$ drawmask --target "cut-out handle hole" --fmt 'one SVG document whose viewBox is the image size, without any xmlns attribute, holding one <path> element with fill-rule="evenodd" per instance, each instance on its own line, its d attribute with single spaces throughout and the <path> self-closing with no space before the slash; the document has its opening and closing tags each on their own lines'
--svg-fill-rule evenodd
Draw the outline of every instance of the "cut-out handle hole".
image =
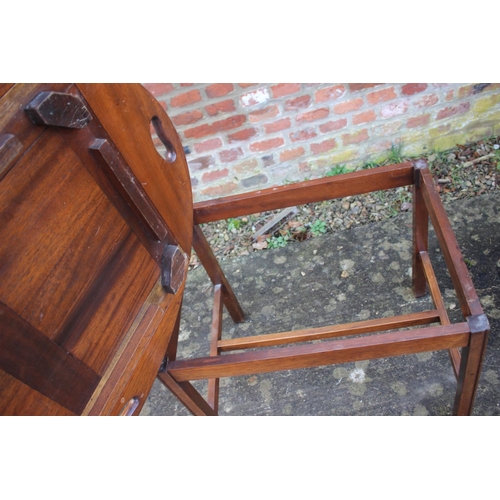
<svg viewBox="0 0 500 500">
<path fill-rule="evenodd" d="M 176 153 L 174 148 L 172 144 L 165 133 L 161 120 L 158 116 L 154 116 L 151 121 L 152 128 L 161 142 L 165 148 L 165 150 L 160 149 L 158 152 L 168 163 L 173 163 L 176 159 Z"/>
</svg>

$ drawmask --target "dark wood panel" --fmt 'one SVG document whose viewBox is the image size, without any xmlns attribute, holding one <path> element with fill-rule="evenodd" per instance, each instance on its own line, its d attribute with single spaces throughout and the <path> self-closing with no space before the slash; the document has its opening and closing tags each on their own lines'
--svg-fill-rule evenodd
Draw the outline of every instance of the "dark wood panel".
<svg viewBox="0 0 500 500">
<path fill-rule="evenodd" d="M 102 374 L 154 285 L 159 277 L 160 271 L 133 233 L 129 232 L 127 238 L 110 262 L 108 267 L 89 288 L 67 321 L 66 326 L 72 332 L 65 344 L 74 355 L 90 366 L 98 373 Z M 74 330 L 81 331 L 77 334 Z"/>
<path fill-rule="evenodd" d="M 77 414 L 81 413 L 99 381 L 99 376 L 88 367 L 34 328 L 4 304 L 0 302 L 0 368 L 29 386 Z"/>
<path fill-rule="evenodd" d="M 194 204 L 194 223 L 199 224 L 216 221 L 259 212 L 273 210 L 314 202 L 355 195 L 414 184 L 412 162 L 405 163 L 352 173 L 266 189 Z"/>
<path fill-rule="evenodd" d="M 0 200 L 0 240 L 10 242 L 0 248 L 0 298 L 22 316 L 28 297 L 40 289 L 54 267 L 71 247 L 75 235 L 83 228 L 96 231 L 97 227 L 87 226 L 94 208 L 102 194 L 76 156 L 67 148 L 63 147 L 64 143 L 55 133 L 47 131 L 44 135 L 48 139 L 37 143 L 22 159 L 17 167 L 2 181 L 2 196 Z M 35 311 L 39 314 L 44 311 Z"/>
<path fill-rule="evenodd" d="M 0 415 L 7 416 L 74 416 L 74 413 L 47 397 L 0 369 Z"/>
</svg>

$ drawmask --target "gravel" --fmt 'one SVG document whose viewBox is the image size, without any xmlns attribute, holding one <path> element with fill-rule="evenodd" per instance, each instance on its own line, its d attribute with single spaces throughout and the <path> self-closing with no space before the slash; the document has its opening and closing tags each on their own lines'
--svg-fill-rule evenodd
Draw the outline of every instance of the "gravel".
<svg viewBox="0 0 500 500">
<path fill-rule="evenodd" d="M 347 230 L 353 227 L 395 217 L 412 209 L 411 196 L 411 186 L 299 206 L 297 212 L 291 219 L 255 240 L 253 237 L 256 231 L 278 214 L 281 210 L 265 212 L 214 223 L 204 224 L 202 228 L 216 255 L 220 260 L 246 255 L 256 251 L 267 251 L 273 248 L 296 243 L 328 233 Z M 445 204 L 450 201 L 476 196 L 499 190 L 500 176 L 500 137 L 495 137 L 464 146 L 460 145 L 444 152 L 432 153 L 419 157 L 426 160 L 435 179 L 436 185 Z M 417 159 L 403 157 L 386 161 L 385 164 Z M 193 253 L 190 269 L 196 268 L 199 264 L 197 257 Z"/>
</svg>

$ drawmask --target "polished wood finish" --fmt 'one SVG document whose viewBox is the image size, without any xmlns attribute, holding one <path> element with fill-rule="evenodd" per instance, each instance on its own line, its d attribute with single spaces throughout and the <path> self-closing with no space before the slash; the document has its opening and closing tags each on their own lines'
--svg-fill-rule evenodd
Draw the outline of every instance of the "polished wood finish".
<svg viewBox="0 0 500 500">
<path fill-rule="evenodd" d="M 439 322 L 440 318 L 438 311 L 427 311 L 400 316 L 370 320 L 353 323 L 279 333 L 275 333 L 221 340 L 217 344 L 220 351 L 224 352 L 245 349 L 267 347 L 326 339 L 345 336 L 357 335 L 376 332 L 386 331 L 396 329 Z"/>
<path fill-rule="evenodd" d="M 408 354 L 466 346 L 469 340 L 469 328 L 466 322 L 452 325 L 428 327 L 361 337 L 297 346 L 267 349 L 263 350 L 194 359 L 178 360 L 168 365 L 168 372 L 176 381 L 182 381 L 245 375 L 320 366 Z"/>
<path fill-rule="evenodd" d="M 192 204 L 189 175 L 184 156 L 167 160 L 158 155 L 151 136 L 150 125 L 154 119 L 162 126 L 163 139 L 179 150 L 180 142 L 166 114 L 153 97 L 141 85 L 83 85 L 65 84 L 19 85 L 4 87 L 0 103 L 0 299 L 1 303 L 0 414 L 14 415 L 111 415 L 139 413 L 160 367 L 178 321 L 192 240 Z M 166 291 L 161 282 L 162 268 L 170 281 Z M 177 192 L 156 206 L 160 192 L 168 195 Z"/>
</svg>

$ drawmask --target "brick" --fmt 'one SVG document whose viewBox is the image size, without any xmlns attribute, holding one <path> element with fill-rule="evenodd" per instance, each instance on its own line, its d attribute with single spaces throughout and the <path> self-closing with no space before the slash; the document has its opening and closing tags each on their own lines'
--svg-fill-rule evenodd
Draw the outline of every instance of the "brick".
<svg viewBox="0 0 500 500">
<path fill-rule="evenodd" d="M 337 146 L 335 139 L 330 139 L 324 141 L 320 143 L 314 143 L 310 145 L 312 153 L 316 154 L 323 153 L 329 151 L 333 149 Z"/>
<path fill-rule="evenodd" d="M 173 84 L 169 83 L 146 83 L 142 85 L 150 92 L 150 93 L 156 97 L 166 94 L 174 90 L 174 88 Z"/>
<path fill-rule="evenodd" d="M 268 101 L 270 97 L 269 91 L 265 88 L 260 88 L 242 95 L 240 98 L 240 102 L 243 107 L 254 106 L 252 105 L 262 104 Z"/>
<path fill-rule="evenodd" d="M 458 95 L 459 99 L 461 99 L 473 95 L 474 91 L 474 86 L 472 85 L 467 85 L 458 89 Z"/>
<path fill-rule="evenodd" d="M 268 177 L 264 174 L 260 174 L 244 179 L 241 181 L 241 185 L 246 188 L 252 187 L 265 184 L 268 182 Z"/>
<path fill-rule="evenodd" d="M 216 83 L 210 85 L 205 88 L 206 93 L 209 98 L 213 98 L 225 96 L 234 90 L 234 87 L 232 83 Z"/>
<path fill-rule="evenodd" d="M 473 110 L 475 114 L 481 114 L 486 113 L 494 108 L 493 107 L 497 106 L 500 101 L 500 96 L 499 92 L 494 94 L 490 94 L 489 96 L 485 96 L 477 99 L 474 103 Z"/>
<path fill-rule="evenodd" d="M 184 134 L 186 138 L 199 138 L 214 134 L 220 132 L 229 130 L 240 127 L 246 120 L 246 115 L 235 115 L 226 119 L 217 121 L 210 124 L 204 124 L 197 127 L 192 128 L 184 130 Z"/>
<path fill-rule="evenodd" d="M 209 151 L 220 148 L 222 145 L 222 141 L 218 138 L 214 138 L 216 139 L 211 139 L 194 145 L 194 150 L 195 148 L 196 153 L 200 153 Z"/>
<path fill-rule="evenodd" d="M 218 197 L 222 196 L 227 195 L 235 191 L 238 186 L 235 182 L 230 182 L 225 184 L 217 186 L 212 186 L 205 189 L 201 191 L 201 195 L 211 197 Z"/>
<path fill-rule="evenodd" d="M 407 128 L 413 128 L 421 126 L 426 125 L 429 123 L 430 119 L 430 114 L 426 114 L 415 117 L 409 118 L 406 124 Z"/>
<path fill-rule="evenodd" d="M 291 127 L 291 122 L 290 118 L 285 118 L 275 122 L 269 123 L 264 125 L 264 129 L 267 134 L 271 134 Z"/>
<path fill-rule="evenodd" d="M 256 129 L 252 128 L 248 128 L 248 129 L 241 130 L 232 134 L 228 135 L 228 139 L 229 143 L 240 141 L 245 141 L 257 134 L 257 133 Z"/>
<path fill-rule="evenodd" d="M 279 110 L 278 106 L 274 105 L 249 113 L 248 116 L 250 123 L 255 123 L 272 118 L 278 116 Z"/>
<path fill-rule="evenodd" d="M 188 87 L 193 85 L 193 83 L 180 83 L 180 86 L 183 87 Z"/>
<path fill-rule="evenodd" d="M 287 100 L 285 103 L 284 107 L 285 111 L 292 111 L 308 107 L 311 101 L 311 97 L 308 95 L 304 95 L 299 97 Z"/>
<path fill-rule="evenodd" d="M 335 121 L 330 121 L 320 125 L 319 128 L 322 133 L 326 133 L 339 130 L 347 125 L 347 119 L 343 118 Z"/>
<path fill-rule="evenodd" d="M 346 113 L 360 109 L 363 105 L 363 100 L 362 98 L 359 98 L 352 100 L 341 103 L 336 105 L 333 109 L 336 114 L 342 114 Z"/>
<path fill-rule="evenodd" d="M 215 160 L 213 156 L 209 155 L 208 156 L 200 157 L 192 160 L 188 162 L 189 168 L 193 171 L 197 171 L 204 170 L 210 167 L 215 165 Z"/>
<path fill-rule="evenodd" d="M 446 101 L 450 101 L 453 100 L 454 96 L 454 90 L 452 89 L 446 93 L 445 99 Z"/>
<path fill-rule="evenodd" d="M 342 135 L 342 140 L 344 145 L 355 144 L 359 143 L 368 139 L 368 134 L 366 129 L 364 129 L 360 131 L 359 132 L 346 134 Z"/>
<path fill-rule="evenodd" d="M 282 151 L 280 154 L 280 161 L 283 162 L 289 161 L 297 158 L 304 155 L 305 151 L 303 147 L 300 147 L 295 149 Z"/>
<path fill-rule="evenodd" d="M 315 101 L 318 103 L 331 101 L 339 98 L 344 94 L 346 90 L 343 85 L 337 85 L 335 86 L 329 87 L 318 90 L 315 94 Z"/>
<path fill-rule="evenodd" d="M 224 169 L 205 172 L 202 177 L 202 182 L 208 183 L 225 177 L 228 175 L 229 171 L 226 167 Z"/>
<path fill-rule="evenodd" d="M 384 89 L 367 94 L 367 99 L 369 103 L 373 105 L 393 99 L 397 97 L 394 87 L 389 87 L 391 88 Z"/>
<path fill-rule="evenodd" d="M 255 152 L 263 151 L 267 151 L 282 146 L 284 142 L 283 138 L 279 137 L 274 138 L 250 144 L 250 151 Z"/>
<path fill-rule="evenodd" d="M 263 163 L 264 167 L 269 167 L 276 164 L 273 153 L 269 155 L 266 155 L 261 158 Z"/>
<path fill-rule="evenodd" d="M 220 101 L 220 102 L 208 105 L 205 108 L 209 116 L 214 116 L 220 113 L 236 111 L 234 101 L 231 99 Z"/>
<path fill-rule="evenodd" d="M 283 83 L 271 86 L 271 91 L 274 98 L 282 97 L 283 96 L 298 92 L 302 89 L 299 83 Z"/>
<path fill-rule="evenodd" d="M 238 173 L 246 173 L 250 172 L 254 170 L 258 167 L 258 160 L 255 158 L 250 158 L 234 166 L 233 169 Z"/>
<path fill-rule="evenodd" d="M 428 87 L 426 83 L 409 83 L 405 85 L 404 85 L 401 90 L 403 95 L 413 95 L 417 93 L 423 92 Z"/>
<path fill-rule="evenodd" d="M 254 83 L 238 83 L 238 86 L 241 88 L 247 88 L 258 84 Z"/>
<path fill-rule="evenodd" d="M 202 99 L 201 95 L 199 91 L 195 89 L 176 96 L 171 99 L 170 103 L 172 107 L 180 107 L 189 105 L 201 101 Z"/>
<path fill-rule="evenodd" d="M 326 118 L 329 114 L 329 109 L 327 108 L 322 108 L 318 109 L 307 112 L 300 114 L 296 117 L 296 121 L 300 123 L 304 121 L 309 122 L 318 120 Z"/>
<path fill-rule="evenodd" d="M 399 115 L 405 113 L 408 109 L 409 105 L 409 101 L 404 100 L 402 101 L 397 101 L 389 104 L 385 106 L 381 109 L 380 113 L 382 117 L 391 117 Z"/>
<path fill-rule="evenodd" d="M 439 99 L 438 95 L 434 94 L 430 94 L 424 96 L 419 100 L 415 102 L 415 105 L 420 108 L 433 106 L 435 104 L 439 101 Z"/>
<path fill-rule="evenodd" d="M 456 115 L 462 114 L 470 110 L 470 102 L 463 102 L 459 104 L 460 105 L 445 108 L 439 111 L 436 118 L 438 120 L 447 118 Z"/>
<path fill-rule="evenodd" d="M 203 118 L 203 113 L 198 110 L 188 112 L 184 113 L 171 117 L 172 121 L 176 126 L 189 125 L 195 123 Z"/>
<path fill-rule="evenodd" d="M 305 173 L 311 172 L 312 168 L 310 163 L 306 161 L 299 163 L 298 168 L 300 172 Z"/>
<path fill-rule="evenodd" d="M 349 86 L 350 91 L 353 92 L 364 90 L 368 88 L 372 88 L 379 85 L 384 85 L 381 83 L 350 83 Z"/>
<path fill-rule="evenodd" d="M 353 124 L 356 125 L 373 121 L 376 119 L 376 115 L 374 111 L 370 110 L 353 116 Z"/>
<path fill-rule="evenodd" d="M 318 136 L 313 128 L 307 128 L 292 133 L 291 132 L 289 136 L 292 142 L 302 141 L 310 139 L 311 139 Z"/>
<path fill-rule="evenodd" d="M 220 160 L 223 162 L 231 162 L 236 160 L 243 156 L 243 150 L 240 148 L 235 148 L 233 149 L 221 151 L 219 153 Z"/>
</svg>

